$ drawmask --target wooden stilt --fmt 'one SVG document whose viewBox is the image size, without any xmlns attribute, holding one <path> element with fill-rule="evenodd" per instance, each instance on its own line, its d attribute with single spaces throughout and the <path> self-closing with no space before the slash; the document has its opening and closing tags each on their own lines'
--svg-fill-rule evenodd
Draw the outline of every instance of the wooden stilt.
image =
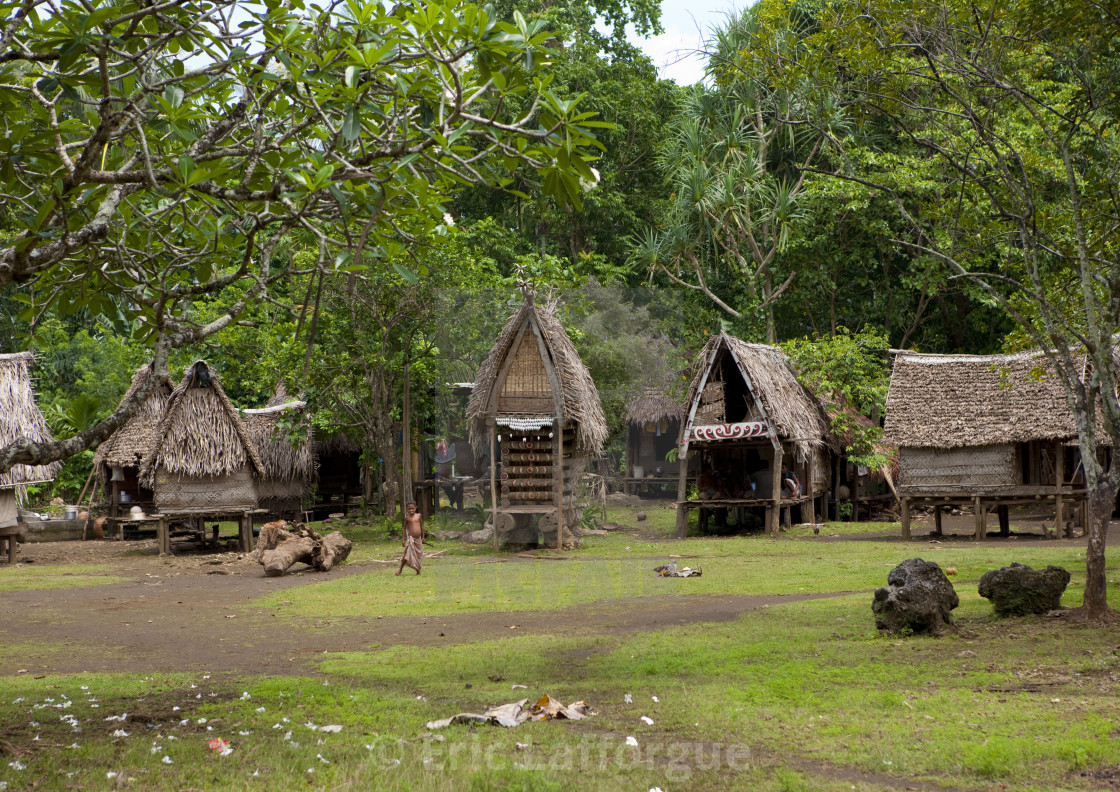
<svg viewBox="0 0 1120 792">
<path fill-rule="evenodd" d="M 901 512 L 902 534 L 903 539 L 907 540 L 911 539 L 911 526 L 910 499 L 904 496 L 901 500 Z"/>
<path fill-rule="evenodd" d="M 679 473 L 677 496 L 676 531 L 677 538 L 681 539 L 686 538 L 688 525 L 688 509 L 683 505 L 687 495 L 687 483 L 688 459 L 687 450 L 678 450 L 678 460 L 680 468 Z"/>
<path fill-rule="evenodd" d="M 168 517 L 160 516 L 157 525 L 157 542 L 160 556 L 170 555 L 169 528 L 169 522 Z"/>
<path fill-rule="evenodd" d="M 1056 463 L 1055 480 L 1056 494 L 1055 498 L 1056 514 L 1054 537 L 1061 538 L 1064 533 L 1064 504 L 1062 494 L 1062 488 L 1064 477 L 1064 449 L 1059 441 L 1055 441 L 1055 450 Z"/>
<path fill-rule="evenodd" d="M 496 458 L 496 426 L 492 417 L 489 421 L 490 457 L 491 511 L 493 531 L 493 548 L 495 552 L 499 552 L 499 534 L 497 518 L 497 474 L 496 469 L 497 463 Z"/>
<path fill-rule="evenodd" d="M 978 540 L 985 538 L 985 514 L 983 505 L 980 496 L 977 495 L 973 497 L 973 502 L 975 514 L 975 538 Z"/>
<path fill-rule="evenodd" d="M 771 469 L 772 473 L 772 491 L 770 496 L 772 500 L 772 506 L 768 507 L 767 516 L 767 529 L 771 536 L 777 536 L 779 532 L 780 505 L 782 480 L 781 469 L 783 450 L 779 441 L 773 440 L 774 451 Z"/>
<path fill-rule="evenodd" d="M 251 512 L 246 512 L 242 514 L 239 526 L 239 533 L 242 552 L 250 552 L 253 548 L 252 526 L 253 522 L 253 518 Z"/>
<path fill-rule="evenodd" d="M 1010 535 L 1009 524 L 1009 507 L 1006 505 L 997 505 L 997 513 L 999 521 L 1000 531 L 1000 535 L 1005 537 Z"/>
<path fill-rule="evenodd" d="M 557 439 L 555 446 L 554 468 L 556 473 L 555 487 L 556 491 L 557 513 L 557 541 L 556 548 L 558 552 L 562 552 L 563 548 L 564 516 L 564 485 L 563 458 L 563 428 L 560 417 L 558 414 L 555 435 Z"/>
<path fill-rule="evenodd" d="M 942 520 L 943 514 L 941 504 L 934 504 L 934 521 L 935 527 L 934 531 L 937 536 L 943 536 L 943 525 Z"/>
<path fill-rule="evenodd" d="M 806 471 L 804 489 L 803 495 L 807 495 L 810 499 L 808 503 L 809 508 L 808 521 L 811 525 L 816 526 L 817 521 L 814 474 L 816 449 L 812 449 L 810 453 L 808 465 Z M 802 513 L 802 521 L 805 521 L 806 514 Z"/>
</svg>

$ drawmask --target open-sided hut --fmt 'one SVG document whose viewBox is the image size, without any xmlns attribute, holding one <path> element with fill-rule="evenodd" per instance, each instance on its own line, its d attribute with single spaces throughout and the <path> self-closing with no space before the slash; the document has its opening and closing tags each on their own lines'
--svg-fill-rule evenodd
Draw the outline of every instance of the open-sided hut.
<svg viewBox="0 0 1120 792">
<path fill-rule="evenodd" d="M 304 497 L 309 493 L 315 472 L 315 463 L 310 438 L 297 444 L 293 442 L 284 424 L 306 424 L 305 401 L 288 400 L 259 409 L 242 410 L 246 426 L 263 464 L 265 476 L 257 482 L 258 506 L 279 518 L 298 518 L 302 514 Z"/>
<path fill-rule="evenodd" d="M 46 422 L 35 401 L 29 369 L 35 359 L 31 352 L 0 354 L 0 446 L 5 446 L 22 437 L 35 442 L 49 442 L 53 439 Z M 19 464 L 0 475 L 0 528 L 14 526 L 18 522 L 17 499 L 16 492 L 21 487 L 53 480 L 61 464 L 54 463 L 47 465 L 32 466 Z M 13 545 L 9 545 L 9 558 L 14 557 Z"/>
<path fill-rule="evenodd" d="M 200 360 L 187 368 L 183 379 L 170 395 L 166 409 L 156 429 L 155 442 L 141 465 L 141 484 L 154 492 L 155 505 L 164 515 L 217 515 L 249 512 L 257 508 L 257 479 L 264 476 L 264 466 L 243 419 L 224 391 L 217 376 L 204 361 Z"/>
<path fill-rule="evenodd" d="M 956 505 L 974 506 L 976 536 L 985 535 L 987 509 L 995 506 L 1003 534 L 1009 531 L 1007 507 L 1016 504 L 1055 503 L 1057 529 L 1064 528 L 1065 507 L 1085 499 L 1084 479 L 1080 471 L 1077 432 L 1061 382 L 1041 352 L 981 356 L 924 354 L 900 351 L 895 353 L 886 410 L 885 439 L 899 447 L 900 469 L 897 487 L 901 501 L 903 536 L 910 536 L 910 508 L 917 502 L 935 505 L 936 531 L 941 531 L 941 507 Z"/>
<path fill-rule="evenodd" d="M 341 432 L 332 436 L 316 435 L 312 448 L 317 467 L 315 475 L 315 505 L 316 519 L 332 512 L 346 512 L 349 506 L 363 496 L 364 481 L 361 460 L 361 447 Z"/>
<path fill-rule="evenodd" d="M 700 354 L 686 404 L 688 412 L 678 439 L 679 476 L 677 514 L 678 536 L 687 534 L 688 510 L 699 509 L 703 520 L 707 509 L 764 507 L 767 531 L 777 534 L 781 508 L 804 504 L 811 509 L 810 520 L 816 521 L 816 500 L 828 491 L 831 469 L 828 422 L 821 404 L 797 379 L 786 356 L 777 348 L 749 343 L 723 333 L 711 338 Z M 783 497 L 780 472 L 784 462 L 794 471 L 802 487 L 797 497 Z M 697 499 L 686 499 L 690 466 L 700 489 Z"/>
<path fill-rule="evenodd" d="M 569 542 L 570 530 L 576 519 L 576 485 L 590 457 L 600 452 L 608 430 L 596 387 L 557 317 L 554 304 L 544 307 L 535 304 L 531 293 L 526 293 L 524 302 L 507 323 L 478 372 L 467 412 L 471 425 L 471 442 L 478 450 L 488 447 L 491 464 L 491 501 L 495 548 L 500 544 L 500 534 L 523 530 L 533 515 L 540 515 L 538 528 L 541 540 L 549 545 L 552 532 L 557 549 Z M 501 462 L 497 462 L 499 437 Z"/>
<path fill-rule="evenodd" d="M 127 516 L 133 506 L 138 506 L 145 511 L 153 511 L 154 497 L 151 490 L 140 485 L 140 471 L 142 462 L 154 445 L 158 425 L 166 409 L 172 389 L 166 384 L 160 384 L 137 409 L 130 418 L 99 446 L 94 461 L 98 476 L 103 484 L 108 503 L 108 517 L 113 520 Z M 152 376 L 152 366 L 148 364 L 137 370 L 123 400 L 128 398 Z"/>
<path fill-rule="evenodd" d="M 642 482 L 660 484 L 676 482 L 679 472 L 679 461 L 669 461 L 667 457 L 677 444 L 683 410 L 682 405 L 661 390 L 652 387 L 644 389 L 631 398 L 626 406 L 624 417 L 628 427 L 626 454 L 626 475 L 623 483 L 628 492 L 631 487 L 641 486 Z"/>
</svg>

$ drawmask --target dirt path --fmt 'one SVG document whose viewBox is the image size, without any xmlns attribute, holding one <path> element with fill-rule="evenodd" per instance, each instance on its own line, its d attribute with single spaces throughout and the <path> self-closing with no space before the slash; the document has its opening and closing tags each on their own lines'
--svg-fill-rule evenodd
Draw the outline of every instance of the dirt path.
<svg viewBox="0 0 1120 792">
<path fill-rule="evenodd" d="M 40 654 L 0 660 L 0 675 L 18 673 L 60 673 L 84 671 L 164 672 L 194 670 L 278 674 L 314 673 L 314 663 L 323 652 L 352 651 L 397 644 L 428 646 L 461 643 L 508 637 L 512 623 L 520 626 L 519 634 L 577 635 L 598 632 L 621 634 L 708 621 L 728 621 L 761 606 L 835 596 L 839 594 L 796 596 L 658 596 L 594 603 L 558 610 L 457 614 L 438 617 L 387 617 L 380 619 L 280 619 L 273 608 L 245 609 L 245 605 L 266 594 L 316 582 L 320 575 L 296 573 L 280 578 L 264 577 L 258 564 L 229 553 L 158 560 L 146 554 L 145 543 L 126 543 L 119 549 L 110 546 L 114 573 L 134 579 L 110 585 L 3 593 L 3 625 L 0 632 L 6 644 L 35 643 L 45 648 Z M 26 558 L 41 563 L 58 562 L 57 553 L 71 553 L 73 548 L 57 548 L 27 545 Z M 370 566 L 355 563 L 335 571 L 332 576 L 367 572 Z M 68 560 L 106 561 L 102 556 Z"/>
</svg>

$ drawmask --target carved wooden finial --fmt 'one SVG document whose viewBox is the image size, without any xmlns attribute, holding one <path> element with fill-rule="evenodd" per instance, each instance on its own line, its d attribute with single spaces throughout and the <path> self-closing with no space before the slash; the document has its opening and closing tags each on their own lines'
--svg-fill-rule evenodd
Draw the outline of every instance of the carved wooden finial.
<svg viewBox="0 0 1120 792">
<path fill-rule="evenodd" d="M 517 276 L 517 285 L 519 290 L 522 294 L 525 301 L 531 304 L 534 302 L 536 288 L 527 276 L 525 269 L 522 264 L 516 264 L 515 268 Z"/>
</svg>

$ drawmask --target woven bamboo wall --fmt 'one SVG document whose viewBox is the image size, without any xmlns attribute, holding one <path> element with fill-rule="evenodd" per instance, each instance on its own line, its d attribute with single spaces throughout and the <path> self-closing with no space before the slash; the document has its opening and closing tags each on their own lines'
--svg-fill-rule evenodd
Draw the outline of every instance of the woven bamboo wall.
<svg viewBox="0 0 1120 792">
<path fill-rule="evenodd" d="M 814 494 L 820 494 L 830 489 L 832 480 L 831 458 L 827 450 L 816 446 L 812 453 L 813 486 Z"/>
<path fill-rule="evenodd" d="M 948 449 L 928 448 L 900 448 L 900 486 L 909 489 L 968 489 L 978 487 L 1016 486 L 1019 482 L 1016 473 L 1014 445 L 1008 444 Z"/>
<path fill-rule="evenodd" d="M 527 331 L 522 337 L 520 344 L 514 355 L 514 359 L 502 388 L 500 396 L 551 397 L 552 393 L 548 376 L 534 335 Z"/>
<path fill-rule="evenodd" d="M 708 382 L 701 394 L 700 403 L 697 409 L 695 422 L 700 425 L 707 425 L 723 423 L 725 419 L 725 384 L 721 381 Z"/>
<path fill-rule="evenodd" d="M 249 466 L 245 465 L 232 474 L 220 477 L 206 477 L 181 476 L 169 473 L 161 467 L 156 475 L 155 502 L 160 511 L 195 513 L 227 511 L 235 512 L 255 509 L 257 505 L 256 487 Z"/>
</svg>

